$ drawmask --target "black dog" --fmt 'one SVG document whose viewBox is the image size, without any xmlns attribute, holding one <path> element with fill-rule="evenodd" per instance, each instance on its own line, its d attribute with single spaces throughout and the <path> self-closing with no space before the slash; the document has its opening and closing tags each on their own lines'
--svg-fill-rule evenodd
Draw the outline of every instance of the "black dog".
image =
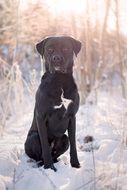
<svg viewBox="0 0 127 190">
<path fill-rule="evenodd" d="M 45 61 L 45 67 L 46 71 L 42 77 L 41 82 L 36 94 L 36 101 L 35 105 L 33 122 L 28 134 L 25 144 L 25 151 L 27 155 L 37 161 L 41 161 L 41 164 L 44 164 L 44 168 L 50 168 L 56 171 L 56 169 L 52 163 L 57 162 L 57 158 L 67 150 L 70 142 L 70 162 L 72 167 L 80 168 L 80 165 L 77 156 L 75 135 L 76 125 L 76 120 L 75 116 L 79 106 L 79 96 L 75 82 L 72 75 L 73 71 L 73 58 L 75 53 L 76 57 L 81 48 L 81 43 L 73 38 L 65 36 L 60 37 L 50 37 L 45 39 L 36 45 L 37 50 Z M 68 130 L 68 137 L 64 133 Z"/>
</svg>

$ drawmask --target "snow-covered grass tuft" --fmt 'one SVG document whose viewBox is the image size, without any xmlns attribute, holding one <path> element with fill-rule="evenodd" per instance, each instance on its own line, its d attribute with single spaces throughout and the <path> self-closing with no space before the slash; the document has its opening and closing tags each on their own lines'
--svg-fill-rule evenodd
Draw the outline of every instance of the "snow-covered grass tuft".
<svg viewBox="0 0 127 190">
<path fill-rule="evenodd" d="M 6 129 L 8 121 L 9 120 L 15 116 L 19 117 L 19 115 L 23 114 L 29 110 L 31 106 L 35 105 L 34 104 L 35 94 L 38 84 L 38 81 L 36 75 L 37 73 L 33 70 L 30 75 L 30 79 L 29 83 L 24 79 L 19 65 L 16 61 L 12 66 L 6 63 L 1 65 L 0 70 L 0 121 L 1 119 L 0 126 L 0 135 L 4 135 L 3 134 Z"/>
</svg>

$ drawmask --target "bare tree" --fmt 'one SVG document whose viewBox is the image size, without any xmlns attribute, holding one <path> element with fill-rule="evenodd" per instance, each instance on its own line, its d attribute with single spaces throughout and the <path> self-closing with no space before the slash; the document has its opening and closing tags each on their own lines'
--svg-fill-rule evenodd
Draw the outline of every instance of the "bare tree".
<svg viewBox="0 0 127 190">
<path fill-rule="evenodd" d="M 124 73 L 123 75 L 124 71 L 123 66 L 122 51 L 121 43 L 120 34 L 120 21 L 119 8 L 119 4 L 118 0 L 115 0 L 115 4 L 116 8 L 115 12 L 116 20 L 116 28 L 117 42 L 118 53 L 119 65 L 121 76 L 121 85 L 123 98 L 126 98 L 126 93 L 125 82 Z"/>
</svg>

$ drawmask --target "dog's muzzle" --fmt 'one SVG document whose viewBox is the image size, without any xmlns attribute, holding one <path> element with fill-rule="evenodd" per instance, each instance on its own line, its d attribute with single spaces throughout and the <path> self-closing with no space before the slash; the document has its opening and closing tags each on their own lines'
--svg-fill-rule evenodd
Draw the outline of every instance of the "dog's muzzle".
<svg viewBox="0 0 127 190">
<path fill-rule="evenodd" d="M 53 55 L 52 58 L 52 62 L 54 62 L 54 64 L 58 64 L 62 62 L 63 61 L 63 57 L 59 55 Z"/>
<path fill-rule="evenodd" d="M 51 59 L 52 65 L 52 66 L 54 70 L 55 71 L 63 73 L 66 73 L 66 69 L 64 65 L 64 58 L 62 56 L 58 55 L 53 55 Z"/>
</svg>

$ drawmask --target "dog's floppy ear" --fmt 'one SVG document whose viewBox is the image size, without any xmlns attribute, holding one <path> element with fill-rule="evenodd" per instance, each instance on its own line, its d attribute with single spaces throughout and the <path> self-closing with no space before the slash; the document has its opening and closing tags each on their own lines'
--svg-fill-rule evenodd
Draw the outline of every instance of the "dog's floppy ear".
<svg viewBox="0 0 127 190">
<path fill-rule="evenodd" d="M 41 54 L 42 58 L 43 57 L 44 51 L 44 47 L 47 40 L 47 39 L 48 38 L 44 39 L 38 43 L 36 44 L 36 48 L 39 54 Z"/>
<path fill-rule="evenodd" d="M 76 40 L 73 38 L 71 38 L 71 39 L 73 46 L 73 50 L 76 56 L 77 56 L 77 55 L 81 49 L 81 42 L 77 40 Z"/>
</svg>

